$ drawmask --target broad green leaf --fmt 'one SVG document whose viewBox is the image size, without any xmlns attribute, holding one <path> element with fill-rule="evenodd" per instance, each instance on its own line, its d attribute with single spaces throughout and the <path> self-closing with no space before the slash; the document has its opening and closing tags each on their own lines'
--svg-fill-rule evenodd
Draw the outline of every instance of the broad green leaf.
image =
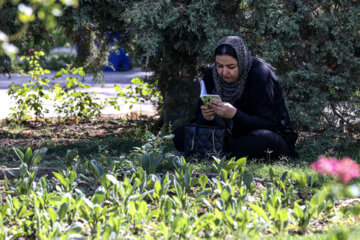
<svg viewBox="0 0 360 240">
<path fill-rule="evenodd" d="M 274 180 L 272 179 L 276 176 L 275 175 L 272 168 L 270 168 L 269 171 L 269 175 L 271 180 Z"/>
<path fill-rule="evenodd" d="M 246 159 L 247 161 L 246 157 L 242 158 L 241 158 L 236 161 L 237 167 L 239 169 L 240 169 L 246 165 Z"/>
<path fill-rule="evenodd" d="M 229 200 L 230 196 L 230 194 L 227 189 L 223 189 L 221 193 L 221 200 L 222 198 L 224 202 L 227 202 Z"/>
<path fill-rule="evenodd" d="M 161 186 L 160 182 L 156 181 L 154 185 L 154 190 L 157 195 L 160 196 Z"/>
<path fill-rule="evenodd" d="M 200 192 L 196 195 L 195 202 L 203 199 L 203 198 L 211 193 L 211 190 L 204 190 Z"/>
<path fill-rule="evenodd" d="M 267 222 L 269 222 L 269 220 L 267 216 L 265 211 L 259 206 L 258 205 L 249 203 L 249 206 L 253 209 L 255 213 L 261 217 Z"/>
<path fill-rule="evenodd" d="M 17 148 L 13 147 L 13 149 L 15 153 L 19 159 L 23 164 L 24 161 L 24 153 L 20 150 Z"/>
<path fill-rule="evenodd" d="M 279 212 L 280 220 L 283 222 L 288 221 L 290 219 L 289 214 L 289 212 L 285 209 L 281 209 Z"/>
<path fill-rule="evenodd" d="M 83 235 L 76 233 L 75 234 L 71 234 L 66 237 L 66 240 L 84 240 L 86 239 Z"/>
<path fill-rule="evenodd" d="M 294 205 L 294 209 L 293 209 L 295 213 L 297 218 L 299 219 L 304 217 L 304 213 L 303 211 L 297 202 L 295 202 Z"/>
<path fill-rule="evenodd" d="M 57 213 L 59 220 L 59 221 L 63 221 L 62 220 L 65 216 L 68 210 L 69 205 L 68 202 L 63 202 L 60 207 Z"/>
<path fill-rule="evenodd" d="M 301 175 L 297 173 L 294 173 L 295 178 L 297 179 L 298 183 L 301 188 L 305 188 L 307 183 L 307 175 L 304 173 Z"/>
<path fill-rule="evenodd" d="M 189 169 L 185 172 L 184 181 L 187 189 L 190 188 L 190 178 Z"/>
<path fill-rule="evenodd" d="M 116 180 L 115 176 L 110 174 L 106 174 L 106 176 L 107 180 L 108 180 L 115 185 L 119 183 L 117 179 Z"/>
<path fill-rule="evenodd" d="M 90 165 L 93 171 L 99 179 L 104 173 L 104 170 L 102 165 L 98 162 L 95 160 L 91 160 L 90 163 Z"/>
<path fill-rule="evenodd" d="M 144 83 L 144 80 L 140 78 L 134 78 L 130 81 L 134 84 L 140 85 Z"/>
<path fill-rule="evenodd" d="M 189 223 L 189 219 L 188 219 L 186 214 L 184 213 L 179 213 L 175 218 L 173 222 L 171 224 L 171 228 L 174 232 L 179 233 L 183 232 L 185 229 L 185 228 Z"/>
<path fill-rule="evenodd" d="M 112 231 L 112 227 L 109 223 L 105 223 L 105 226 L 103 228 L 103 238 L 101 239 L 111 239 L 109 238 Z"/>
<path fill-rule="evenodd" d="M 70 226 L 66 232 L 67 234 L 80 233 L 84 228 L 84 227 L 83 223 L 79 222 L 73 222 Z"/>
<path fill-rule="evenodd" d="M 133 217 L 135 216 L 137 210 L 136 209 L 135 202 L 133 201 L 129 201 L 128 204 L 128 208 L 127 206 L 128 212 L 128 214 Z"/>
<path fill-rule="evenodd" d="M 26 207 L 27 206 L 23 205 L 17 209 L 17 218 L 20 219 L 21 219 L 26 211 Z"/>
<path fill-rule="evenodd" d="M 281 181 L 285 183 L 288 173 L 287 171 L 283 173 L 281 177 Z"/>
<path fill-rule="evenodd" d="M 99 180 L 99 181 L 102 185 L 103 186 L 107 188 L 108 188 L 109 181 L 104 173 L 102 176 L 101 174 L 101 178 L 100 176 L 98 180 Z"/>
<path fill-rule="evenodd" d="M 276 211 L 274 207 L 272 206 L 270 206 L 272 205 L 268 203 L 267 204 L 266 203 L 267 209 L 272 219 L 273 217 L 273 220 L 276 216 Z"/>
<path fill-rule="evenodd" d="M 52 172 L 53 175 L 59 180 L 61 184 L 65 187 L 68 185 L 68 180 L 67 178 L 67 182 L 62 175 L 60 173 L 56 172 Z"/>
<path fill-rule="evenodd" d="M 245 171 L 243 181 L 247 189 L 251 189 L 253 181 L 253 177 L 252 174 L 247 171 Z"/>
<path fill-rule="evenodd" d="M 92 202 L 95 204 L 101 204 L 105 199 L 106 190 L 105 190 L 104 186 L 99 186 L 96 190 L 94 196 L 93 194 Z"/>
<path fill-rule="evenodd" d="M 25 153 L 24 158 L 23 160 L 25 160 L 23 161 L 29 165 L 31 159 L 33 154 L 32 153 L 32 149 L 29 147 L 28 147 Z"/>
<path fill-rule="evenodd" d="M 181 198 L 182 198 L 183 194 L 183 191 L 181 186 L 176 179 L 174 179 L 174 183 L 176 192 L 178 197 Z"/>
<path fill-rule="evenodd" d="M 21 164 L 19 168 L 20 176 L 23 177 L 25 176 L 29 169 L 28 170 L 28 166 L 25 162 Z"/>
<path fill-rule="evenodd" d="M 228 173 L 225 169 L 221 169 L 220 173 L 221 171 L 221 176 L 225 182 L 226 181 L 228 180 Z"/>
<path fill-rule="evenodd" d="M 57 218 L 57 214 L 55 210 L 52 208 L 48 208 L 47 211 L 50 218 L 52 222 L 53 225 L 55 223 Z"/>
<path fill-rule="evenodd" d="M 140 201 L 142 202 L 138 203 L 138 212 L 141 214 L 143 218 L 145 217 L 148 211 L 148 206 L 146 202 L 144 201 Z"/>
<path fill-rule="evenodd" d="M 71 162 L 78 156 L 78 151 L 77 149 L 73 149 L 73 150 L 68 149 L 66 153 L 65 160 L 66 158 L 66 161 L 70 163 Z"/>
<path fill-rule="evenodd" d="M 54 195 L 51 195 L 48 200 L 49 200 L 49 204 L 53 205 L 57 205 L 56 206 L 60 204 L 62 199 L 62 197 Z"/>
<path fill-rule="evenodd" d="M 207 175 L 201 174 L 199 178 L 199 184 L 201 185 L 202 189 L 205 189 L 207 182 L 208 184 L 208 179 Z"/>
</svg>

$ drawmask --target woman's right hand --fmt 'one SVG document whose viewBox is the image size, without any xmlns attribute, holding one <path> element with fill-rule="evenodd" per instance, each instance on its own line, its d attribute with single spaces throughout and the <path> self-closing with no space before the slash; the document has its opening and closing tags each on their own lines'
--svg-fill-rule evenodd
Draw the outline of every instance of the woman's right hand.
<svg viewBox="0 0 360 240">
<path fill-rule="evenodd" d="M 206 107 L 207 106 L 203 105 L 201 107 L 202 114 L 204 118 L 208 121 L 212 121 L 214 119 L 215 113 L 214 109 Z"/>
</svg>

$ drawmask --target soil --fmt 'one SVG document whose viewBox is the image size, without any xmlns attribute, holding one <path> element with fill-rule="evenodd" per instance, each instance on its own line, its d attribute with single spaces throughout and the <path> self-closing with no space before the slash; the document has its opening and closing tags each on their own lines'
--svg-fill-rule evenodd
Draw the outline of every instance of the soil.
<svg viewBox="0 0 360 240">
<path fill-rule="evenodd" d="M 43 141 L 50 141 L 57 144 L 69 145 L 71 142 L 83 140 L 85 141 L 90 139 L 99 138 L 105 138 L 109 136 L 115 136 L 123 135 L 136 130 L 140 126 L 154 128 L 156 120 L 152 117 L 140 117 L 135 115 L 131 115 L 124 117 L 114 116 L 104 116 L 92 121 L 64 120 L 60 120 L 48 118 L 48 119 L 38 121 L 32 120 L 24 122 L 20 124 L 16 124 L 7 119 L 0 121 L 0 147 L 27 146 L 37 149 Z"/>
</svg>

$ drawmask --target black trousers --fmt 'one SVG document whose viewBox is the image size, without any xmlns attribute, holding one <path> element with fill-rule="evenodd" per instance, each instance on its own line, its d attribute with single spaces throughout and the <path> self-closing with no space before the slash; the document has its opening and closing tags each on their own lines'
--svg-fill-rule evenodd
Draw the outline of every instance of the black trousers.
<svg viewBox="0 0 360 240">
<path fill-rule="evenodd" d="M 248 159 L 257 158 L 268 158 L 269 155 L 272 160 L 281 156 L 290 156 L 291 154 L 288 148 L 287 144 L 283 138 L 278 134 L 269 130 L 261 129 L 250 131 L 250 132 L 244 135 L 234 138 L 227 139 L 224 144 L 224 153 L 231 157 L 241 158 L 242 157 L 247 157 Z M 181 126 L 173 131 L 175 136 L 173 140 L 175 147 L 178 151 L 183 152 L 184 148 L 185 126 Z"/>
</svg>

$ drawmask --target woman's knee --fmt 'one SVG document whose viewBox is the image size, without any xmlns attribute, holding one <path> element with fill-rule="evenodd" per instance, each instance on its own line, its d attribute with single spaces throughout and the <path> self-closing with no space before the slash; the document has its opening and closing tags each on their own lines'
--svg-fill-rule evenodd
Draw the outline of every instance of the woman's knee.
<svg viewBox="0 0 360 240">
<path fill-rule="evenodd" d="M 276 133 L 269 130 L 263 129 L 256 129 L 241 137 L 236 139 L 231 139 L 233 140 L 228 142 L 231 143 L 226 148 L 227 151 L 233 152 L 237 155 L 241 155 L 251 157 L 263 157 L 267 155 L 271 152 L 271 155 L 275 157 L 282 155 L 288 155 L 289 151 L 286 143 L 281 136 Z"/>
<path fill-rule="evenodd" d="M 286 142 L 278 133 L 265 129 L 256 129 L 258 130 L 253 130 L 251 133 L 252 135 L 257 137 L 260 139 L 261 137 L 261 141 L 264 147 L 265 147 L 269 148 L 267 149 L 273 152 L 275 156 L 284 155 L 289 155 L 289 150 Z"/>
</svg>

